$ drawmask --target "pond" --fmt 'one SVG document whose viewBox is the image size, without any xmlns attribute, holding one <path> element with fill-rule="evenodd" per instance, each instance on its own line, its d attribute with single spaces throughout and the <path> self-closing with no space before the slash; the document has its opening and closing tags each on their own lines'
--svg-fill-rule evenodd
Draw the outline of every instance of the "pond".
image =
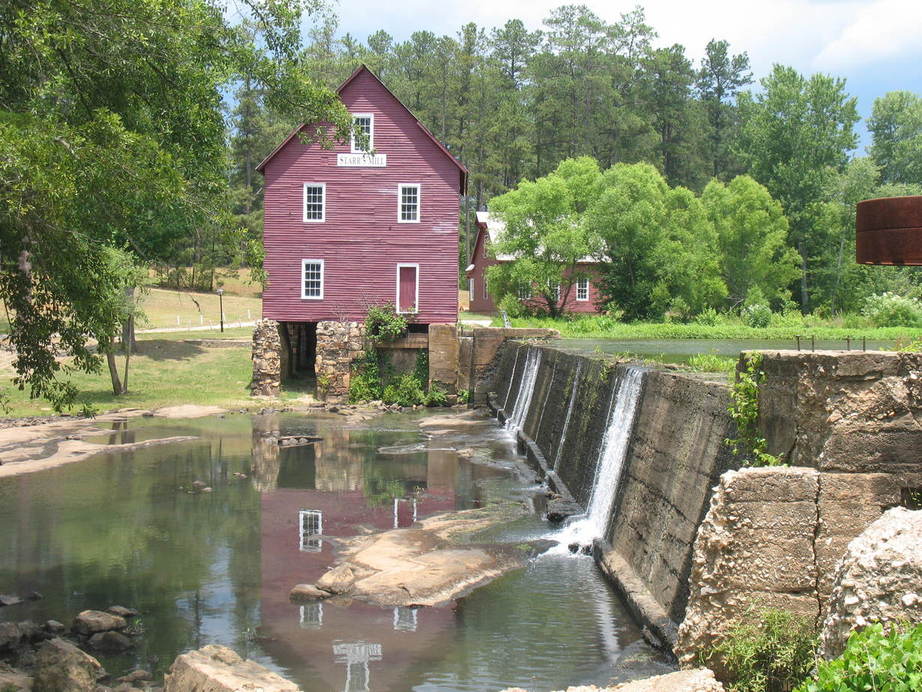
<svg viewBox="0 0 922 692">
<path fill-rule="evenodd" d="M 742 350 L 780 350 L 796 348 L 796 340 L 712 339 L 560 339 L 550 342 L 556 348 L 583 353 L 627 354 L 666 363 L 685 363 L 695 354 L 711 354 L 728 357 L 738 357 Z M 800 339 L 802 351 L 818 350 L 845 350 L 849 344 L 844 340 L 825 340 L 817 339 L 813 343 L 809 337 Z M 893 350 L 897 345 L 896 340 L 868 340 L 863 342 L 859 339 L 851 342 L 851 350 Z"/>
<path fill-rule="evenodd" d="M 44 598 L 0 610 L 0 620 L 70 621 L 80 610 L 118 604 L 139 609 L 143 634 L 129 654 L 99 657 L 110 673 L 118 675 L 139 666 L 162 674 L 178 653 L 211 643 L 222 644 L 285 675 L 307 690 L 498 690 L 511 685 L 544 691 L 576 684 L 628 680 L 670 670 L 670 664 L 643 643 L 639 630 L 589 557 L 544 555 L 443 608 L 383 608 L 359 603 L 291 605 L 287 594 L 295 583 L 314 582 L 335 559 L 337 538 L 412 524 L 414 520 L 442 511 L 470 508 L 510 497 L 528 503 L 535 492 L 533 473 L 516 453 L 510 436 L 492 421 L 464 415 L 427 436 L 416 414 L 390 414 L 358 424 L 336 416 L 273 415 L 162 422 L 145 418 L 117 424 L 99 442 L 118 443 L 178 435 L 197 435 L 194 441 L 96 457 L 56 469 L 0 479 L 0 593 L 40 592 Z M 490 530 L 483 540 L 516 543 L 545 535 L 549 527 L 534 514 Z M 317 436 L 320 442 L 284 448 L 266 433 Z M 191 492 L 195 480 L 207 484 L 212 492 Z"/>
</svg>

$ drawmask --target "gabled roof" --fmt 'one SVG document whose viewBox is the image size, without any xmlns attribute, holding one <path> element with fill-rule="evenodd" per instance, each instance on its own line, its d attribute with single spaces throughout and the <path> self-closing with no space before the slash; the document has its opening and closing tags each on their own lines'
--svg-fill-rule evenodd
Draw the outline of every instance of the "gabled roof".
<svg viewBox="0 0 922 692">
<path fill-rule="evenodd" d="M 413 119 L 417 125 L 460 171 L 460 192 L 464 195 L 468 172 L 466 168 L 432 133 L 393 93 L 366 65 L 360 64 L 353 72 L 337 89 L 337 94 L 341 96 L 343 90 L 361 74 L 366 73 L 372 77 Z M 279 145 L 257 166 L 256 170 L 262 172 L 270 160 L 307 126 L 302 123 L 293 129 Z"/>
<path fill-rule="evenodd" d="M 500 234 L 505 230 L 505 223 L 500 219 L 492 215 L 486 211 L 476 211 L 476 221 L 479 229 L 479 233 L 486 233 L 491 244 L 496 243 Z M 597 258 L 590 256 L 586 256 L 578 260 L 578 264 L 596 264 L 600 262 Z M 497 254 L 495 259 L 500 262 L 506 262 L 513 261 L 516 257 L 510 254 Z M 474 253 L 476 253 L 476 243 L 475 241 Z M 472 263 L 475 257 L 471 257 Z"/>
</svg>

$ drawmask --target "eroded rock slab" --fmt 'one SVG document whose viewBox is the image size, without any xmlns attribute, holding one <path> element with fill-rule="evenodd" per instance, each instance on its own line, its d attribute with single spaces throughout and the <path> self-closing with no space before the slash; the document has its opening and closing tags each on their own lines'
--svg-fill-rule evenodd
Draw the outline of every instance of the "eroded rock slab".
<svg viewBox="0 0 922 692">
<path fill-rule="evenodd" d="M 164 692 L 189 692 L 193 690 L 199 690 L 203 692 L 236 692 L 246 690 L 266 692 L 299 692 L 298 686 L 254 661 L 243 659 L 229 648 L 209 644 L 201 649 L 177 656 L 164 680 Z"/>
<path fill-rule="evenodd" d="M 114 630 L 122 630 L 128 627 L 128 623 L 124 618 L 120 616 L 105 612 L 96 610 L 86 610 L 79 613 L 74 620 L 73 628 L 75 632 L 86 636 L 90 636 L 97 633 L 106 632 Z"/>
<path fill-rule="evenodd" d="M 43 643 L 39 649 L 35 661 L 34 689 L 44 692 L 91 692 L 96 689 L 97 681 L 106 675 L 106 671 L 96 659 L 82 651 L 73 644 L 59 638 L 54 638 Z"/>
<path fill-rule="evenodd" d="M 888 511 L 851 542 L 837 569 L 833 593 L 821 636 L 820 655 L 828 659 L 836 658 L 843 651 L 849 634 L 871 622 L 893 623 L 903 621 L 914 623 L 922 623 L 922 511 L 912 511 L 898 507 Z"/>
</svg>

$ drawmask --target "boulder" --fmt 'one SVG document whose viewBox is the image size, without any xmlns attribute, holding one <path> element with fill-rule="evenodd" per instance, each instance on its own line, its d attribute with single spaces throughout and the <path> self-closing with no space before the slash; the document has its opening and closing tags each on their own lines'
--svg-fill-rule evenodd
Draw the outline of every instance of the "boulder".
<svg viewBox="0 0 922 692">
<path fill-rule="evenodd" d="M 116 679 L 116 682 L 121 683 L 132 683 L 144 681 L 149 681 L 153 679 L 152 674 L 148 671 L 141 669 L 137 669 L 129 673 Z"/>
<path fill-rule="evenodd" d="M 22 638 L 22 634 L 19 627 L 16 623 L 8 622 L 0 622 L 0 651 L 15 649 L 19 644 Z"/>
<path fill-rule="evenodd" d="M 713 672 L 706 668 L 697 668 L 699 669 L 685 670 L 634 681 L 615 686 L 613 690 L 620 692 L 724 692 L 724 687 L 714 676 Z"/>
<path fill-rule="evenodd" d="M 139 610 L 118 605 L 113 605 L 107 608 L 107 612 L 127 619 L 128 618 L 139 616 Z"/>
<path fill-rule="evenodd" d="M 52 634 L 61 634 L 66 630 L 66 626 L 62 623 L 56 620 L 50 619 L 45 622 L 43 626 L 46 631 Z"/>
<path fill-rule="evenodd" d="M 107 673 L 96 659 L 82 651 L 71 643 L 59 638 L 55 638 L 42 643 L 35 660 L 34 688 L 43 692 L 91 692 L 96 689 L 97 681 Z"/>
<path fill-rule="evenodd" d="M 0 607 L 3 607 L 15 605 L 22 603 L 22 599 L 16 596 L 8 595 L 4 594 L 0 594 Z"/>
<path fill-rule="evenodd" d="M 301 602 L 319 600 L 330 597 L 331 593 L 322 590 L 310 584 L 298 584 L 289 592 L 289 599 L 293 602 Z"/>
<path fill-rule="evenodd" d="M 253 661 L 243 659 L 230 649 L 215 645 L 208 645 L 201 649 L 177 656 L 165 678 L 164 692 L 187 692 L 191 690 L 201 690 L 209 692 L 235 692 L 239 690 L 260 690 L 264 692 L 299 692 L 298 686 Z"/>
<path fill-rule="evenodd" d="M 33 689 L 33 682 L 32 678 L 22 672 L 0 663 L 0 690 L 7 692 L 31 692 Z"/>
<path fill-rule="evenodd" d="M 353 587 L 355 580 L 355 575 L 351 566 L 347 563 L 342 563 L 325 573 L 316 583 L 317 588 L 332 594 L 339 594 L 348 593 Z"/>
<path fill-rule="evenodd" d="M 23 640 L 27 640 L 31 642 L 36 642 L 46 638 L 46 634 L 40 626 L 31 621 L 18 622 L 18 627 Z"/>
<path fill-rule="evenodd" d="M 832 659 L 841 654 L 850 633 L 872 622 L 891 623 L 901 621 L 922 623 L 922 511 L 911 511 L 899 506 L 889 510 L 849 544 L 846 552 L 838 564 L 834 586 L 822 632 L 819 653 L 823 658 Z"/>
<path fill-rule="evenodd" d="M 81 635 L 90 636 L 96 633 L 114 630 L 121 630 L 127 628 L 128 624 L 126 620 L 120 616 L 96 610 L 86 610 L 79 613 L 74 620 L 73 630 Z"/>
<path fill-rule="evenodd" d="M 97 651 L 108 653 L 118 653 L 127 650 L 133 646 L 132 640 L 124 634 L 114 631 L 98 632 L 90 637 L 88 643 L 91 648 Z"/>
</svg>

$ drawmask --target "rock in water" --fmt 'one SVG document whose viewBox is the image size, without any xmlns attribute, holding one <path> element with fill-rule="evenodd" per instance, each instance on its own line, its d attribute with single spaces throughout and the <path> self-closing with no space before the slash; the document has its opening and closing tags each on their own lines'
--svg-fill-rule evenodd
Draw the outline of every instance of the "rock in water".
<svg viewBox="0 0 922 692">
<path fill-rule="evenodd" d="M 139 611 L 135 609 L 117 605 L 112 605 L 107 610 L 108 613 L 125 618 L 135 617 L 139 615 Z"/>
<path fill-rule="evenodd" d="M 91 636 L 88 643 L 91 648 L 97 651 L 108 653 L 118 653 L 126 650 L 132 647 L 133 643 L 129 637 L 116 631 L 107 631 L 105 632 L 99 632 Z"/>
<path fill-rule="evenodd" d="M 98 661 L 69 642 L 59 638 L 54 638 L 43 643 L 36 657 L 34 681 L 34 689 L 46 692 L 91 692 L 96 689 L 97 681 L 107 674 Z"/>
<path fill-rule="evenodd" d="M 239 690 L 260 690 L 264 692 L 299 692 L 298 686 L 255 662 L 243 659 L 230 649 L 221 646 L 209 645 L 201 649 L 178 656 L 170 667 L 170 671 L 165 677 L 164 692 L 188 692 L 192 690 L 207 690 L 207 692 L 235 692 Z"/>
<path fill-rule="evenodd" d="M 347 563 L 343 563 L 326 572 L 317 582 L 316 585 L 321 590 L 334 594 L 341 594 L 348 593 L 353 587 L 355 580 L 355 575 L 351 567 Z"/>
<path fill-rule="evenodd" d="M 819 654 L 829 660 L 841 654 L 850 633 L 872 622 L 891 623 L 901 621 L 922 623 L 922 511 L 911 511 L 901 507 L 889 510 L 852 541 L 837 567 L 835 583 L 821 637 Z"/>
<path fill-rule="evenodd" d="M 329 598 L 331 594 L 312 585 L 308 584 L 298 584 L 290 590 L 289 599 L 293 602 L 302 602 L 318 600 Z"/>
<path fill-rule="evenodd" d="M 15 605 L 22 603 L 22 599 L 16 596 L 8 595 L 4 594 L 0 594 L 0 607 L 10 606 Z"/>
<path fill-rule="evenodd" d="M 98 632 L 102 632 L 114 630 L 121 630 L 127 628 L 127 622 L 123 617 L 102 611 L 92 610 L 85 610 L 78 614 L 75 619 L 73 626 L 73 630 L 81 635 L 90 636 Z"/>
<path fill-rule="evenodd" d="M 22 632 L 17 624 L 10 622 L 0 622 L 0 651 L 15 649 L 19 644 L 22 637 Z"/>
<path fill-rule="evenodd" d="M 32 678 L 21 672 L 11 668 L 0 662 L 0 690 L 7 692 L 31 692 L 33 689 L 33 682 Z"/>
</svg>

